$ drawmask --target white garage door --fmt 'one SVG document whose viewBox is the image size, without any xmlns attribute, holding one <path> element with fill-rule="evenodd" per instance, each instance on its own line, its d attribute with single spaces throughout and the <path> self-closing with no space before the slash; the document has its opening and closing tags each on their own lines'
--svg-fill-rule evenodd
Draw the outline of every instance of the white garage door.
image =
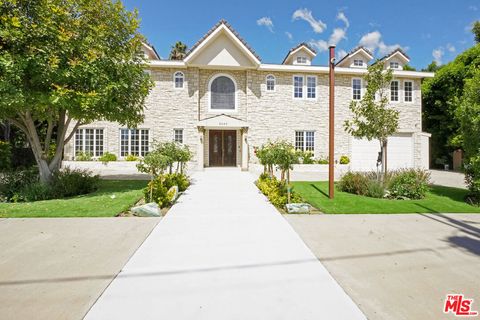
<svg viewBox="0 0 480 320">
<path fill-rule="evenodd" d="M 388 141 L 387 154 L 388 168 L 391 169 L 408 168 L 413 167 L 413 139 L 411 135 L 391 136 Z M 375 140 L 369 141 L 365 139 L 352 139 L 352 157 L 351 161 L 352 165 L 352 170 L 365 171 L 376 170 L 376 163 L 380 149 L 380 145 L 378 141 Z"/>
</svg>

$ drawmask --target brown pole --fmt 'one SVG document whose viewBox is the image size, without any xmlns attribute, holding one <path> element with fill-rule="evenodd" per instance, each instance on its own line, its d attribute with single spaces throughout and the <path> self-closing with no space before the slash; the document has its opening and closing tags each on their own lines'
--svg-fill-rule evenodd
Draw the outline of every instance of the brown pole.
<svg viewBox="0 0 480 320">
<path fill-rule="evenodd" d="M 334 198 L 334 109 L 335 79 L 334 75 L 335 57 L 335 46 L 332 44 L 329 48 L 329 198 L 332 199 Z"/>
</svg>

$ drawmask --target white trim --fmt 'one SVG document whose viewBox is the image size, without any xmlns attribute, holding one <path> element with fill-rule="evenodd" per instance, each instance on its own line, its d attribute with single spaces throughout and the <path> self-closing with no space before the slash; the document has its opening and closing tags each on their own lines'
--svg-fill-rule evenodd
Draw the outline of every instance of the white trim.
<svg viewBox="0 0 480 320">
<path fill-rule="evenodd" d="M 362 51 L 366 56 L 370 58 L 370 60 L 374 58 L 374 57 L 363 48 L 361 48 L 363 47 L 359 48 L 354 52 L 351 53 L 350 56 L 351 57 L 355 55 L 359 52 Z"/>
<path fill-rule="evenodd" d="M 132 155 L 132 153 L 131 134 L 132 130 L 137 130 L 139 131 L 138 136 L 138 153 L 137 157 L 143 157 L 146 155 L 142 155 L 141 134 L 141 130 L 147 130 L 148 132 L 148 152 L 150 152 L 151 145 L 152 139 L 152 129 L 143 127 L 139 128 L 132 128 L 120 127 L 118 130 L 119 134 L 118 139 L 118 159 L 123 160 L 125 160 L 128 155 Z M 127 130 L 128 132 L 127 148 L 127 152 L 126 156 L 122 156 L 122 130 Z"/>
<path fill-rule="evenodd" d="M 404 81 L 403 79 L 403 91 L 402 89 L 403 97 L 403 102 L 409 104 L 413 104 L 415 100 L 415 96 L 414 92 L 415 92 L 414 86 L 415 82 L 412 80 L 405 79 Z M 412 92 L 411 90 L 412 97 L 412 101 L 406 101 L 405 98 L 405 83 L 407 82 L 411 82 L 412 84 Z"/>
<path fill-rule="evenodd" d="M 352 77 L 351 82 L 351 100 L 355 101 L 359 101 L 363 98 L 364 92 L 363 83 L 363 79 L 361 78 L 356 77 Z M 360 99 L 354 99 L 354 91 L 353 84 L 354 80 L 360 80 Z"/>
<path fill-rule="evenodd" d="M 305 95 L 304 96 L 306 100 L 314 101 L 317 100 L 318 96 L 318 77 L 315 75 L 306 75 L 305 78 L 304 82 L 305 90 Z M 308 95 L 308 78 L 314 78 L 315 80 L 315 97 L 313 98 L 309 98 Z"/>
<path fill-rule="evenodd" d="M 207 91 L 208 99 L 208 112 L 211 113 L 237 113 L 238 111 L 238 86 L 236 81 L 234 77 L 233 78 L 230 74 L 224 73 L 215 73 L 210 79 L 208 83 Z M 212 109 L 211 106 L 211 85 L 213 81 L 217 78 L 223 76 L 227 77 L 233 81 L 235 89 L 235 94 L 234 109 Z"/>
<path fill-rule="evenodd" d="M 277 91 L 276 90 L 277 84 L 275 75 L 271 74 L 267 74 L 265 78 L 265 91 L 269 93 L 273 93 Z M 268 77 L 273 77 L 273 79 L 274 85 L 273 90 L 269 90 L 268 87 Z"/>
<path fill-rule="evenodd" d="M 260 63 L 259 59 L 248 49 L 230 29 L 223 24 L 221 24 L 208 36 L 191 52 L 189 54 L 183 61 L 188 64 L 188 62 L 194 58 L 206 45 L 208 43 L 218 35 L 222 31 L 226 32 L 229 37 L 245 52 L 250 59 L 255 65 L 259 65 Z"/>
<path fill-rule="evenodd" d="M 305 79 L 304 75 L 295 74 L 293 75 L 292 76 L 292 98 L 295 100 L 301 100 L 305 99 L 306 91 L 305 93 L 305 88 L 306 84 L 305 83 Z M 295 97 L 295 77 L 299 77 L 302 78 L 302 97 Z"/>
<path fill-rule="evenodd" d="M 408 63 L 409 61 L 410 63 L 410 59 L 405 56 L 404 54 L 399 51 L 396 51 L 396 52 L 384 60 L 387 61 L 385 62 L 389 61 L 389 60 L 397 55 L 400 55 L 404 61 Z"/>
<path fill-rule="evenodd" d="M 85 127 L 81 127 L 77 128 L 74 134 L 73 140 L 74 158 L 77 156 L 77 146 L 76 141 L 77 141 L 76 137 L 77 133 L 78 130 L 82 130 L 81 138 L 82 144 L 82 152 L 86 154 L 86 130 L 94 130 L 93 133 L 93 141 L 92 139 L 93 147 L 93 152 L 91 155 L 92 158 L 97 159 L 97 158 L 102 156 L 107 152 L 106 149 L 105 145 L 106 139 L 106 131 L 107 131 L 105 127 L 94 127 L 89 126 Z M 102 155 L 96 155 L 97 140 L 97 130 L 103 130 L 102 134 L 103 138 L 102 143 Z"/>
<path fill-rule="evenodd" d="M 175 71 L 173 74 L 173 88 L 176 90 L 183 90 L 185 87 L 185 74 L 181 71 Z M 176 87 L 176 76 L 179 72 L 182 76 L 181 75 L 182 81 L 182 86 L 180 87 Z"/>
<path fill-rule="evenodd" d="M 313 57 L 312 58 L 316 56 L 316 53 L 315 53 L 306 46 L 304 45 L 302 45 L 293 51 L 289 53 L 288 57 L 290 57 L 296 53 L 301 50 L 305 50 L 309 54 Z"/>
</svg>

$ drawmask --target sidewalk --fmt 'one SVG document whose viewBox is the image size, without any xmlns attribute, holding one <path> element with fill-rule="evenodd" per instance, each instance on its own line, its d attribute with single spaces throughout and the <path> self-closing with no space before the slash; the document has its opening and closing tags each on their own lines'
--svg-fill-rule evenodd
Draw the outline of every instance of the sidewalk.
<svg viewBox="0 0 480 320">
<path fill-rule="evenodd" d="M 233 169 L 212 169 L 194 174 L 194 184 L 159 224 L 88 313 L 85 319 L 206 319 L 210 320 L 251 319 L 365 319 L 363 314 L 310 251 L 284 218 L 269 204 L 256 188 L 251 174 Z"/>
</svg>

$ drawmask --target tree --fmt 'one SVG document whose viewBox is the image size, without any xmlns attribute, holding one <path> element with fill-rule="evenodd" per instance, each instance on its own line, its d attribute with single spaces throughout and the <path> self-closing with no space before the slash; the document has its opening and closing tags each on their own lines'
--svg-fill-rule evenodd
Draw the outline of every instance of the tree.
<svg viewBox="0 0 480 320">
<path fill-rule="evenodd" d="M 389 107 L 388 89 L 393 78 L 391 69 L 384 71 L 382 63 L 376 63 L 368 67 L 368 71 L 364 79 L 366 83 L 366 90 L 365 94 L 360 101 L 356 101 L 352 100 L 349 107 L 353 115 L 353 119 L 345 121 L 344 126 L 345 130 L 354 137 L 361 138 L 365 138 L 369 141 L 375 139 L 379 141 L 381 150 L 382 160 L 382 172 L 384 177 L 387 171 L 387 147 L 388 137 L 397 131 L 398 127 L 399 111 Z"/>
<path fill-rule="evenodd" d="M 442 67 L 438 65 L 436 61 L 432 61 L 426 68 L 422 69 L 422 71 L 427 72 L 435 72 L 441 68 Z"/>
<path fill-rule="evenodd" d="M 169 55 L 169 59 L 172 60 L 182 60 L 185 58 L 187 49 L 187 45 L 180 41 L 177 41 L 174 46 L 171 47 L 171 51 Z"/>
<path fill-rule="evenodd" d="M 407 64 L 406 63 L 403 67 L 403 70 L 410 71 L 416 71 L 416 68 L 413 67 Z"/>
<path fill-rule="evenodd" d="M 0 120 L 7 120 L 24 132 L 35 156 L 42 182 L 50 182 L 53 172 L 59 168 L 65 143 L 71 139 L 79 126 L 97 120 L 115 121 L 132 128 L 143 120 L 144 100 L 152 86 L 152 81 L 144 71 L 145 59 L 141 53 L 142 36 L 138 32 L 139 23 L 137 11 L 129 13 L 119 1 L 113 3 L 109 0 L 44 0 L 32 1 L 2 0 L 0 6 Z M 49 155 L 53 147 L 53 158 Z"/>
<path fill-rule="evenodd" d="M 472 33 L 474 34 L 475 40 L 477 44 L 480 43 L 480 21 L 475 21 L 472 25 Z"/>
</svg>

